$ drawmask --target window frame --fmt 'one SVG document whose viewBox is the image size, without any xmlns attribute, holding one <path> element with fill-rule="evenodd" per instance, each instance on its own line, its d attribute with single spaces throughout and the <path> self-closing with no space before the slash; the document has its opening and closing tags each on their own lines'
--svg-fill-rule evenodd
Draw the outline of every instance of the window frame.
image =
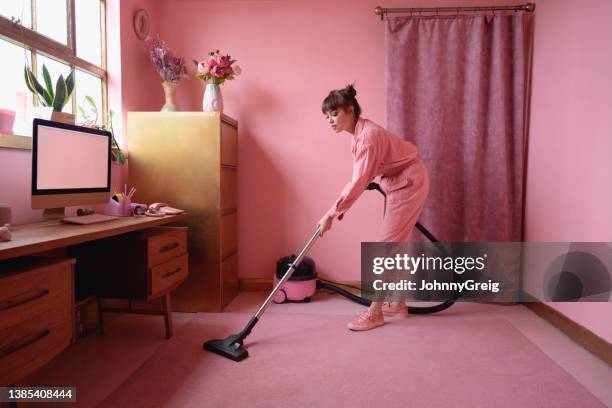
<svg viewBox="0 0 612 408">
<path fill-rule="evenodd" d="M 76 12 L 75 0 L 66 0 L 67 10 L 67 45 L 58 42 L 36 31 L 36 3 L 43 0 L 31 0 L 31 7 L 32 29 L 28 28 L 0 14 L 0 39 L 4 40 L 31 51 L 31 67 L 33 72 L 38 72 L 37 59 L 38 54 L 57 60 L 68 65 L 72 71 L 78 69 L 101 78 L 102 108 L 102 121 L 106 121 L 108 109 L 108 92 L 106 20 L 106 0 L 100 0 L 101 67 L 77 56 L 75 11 Z M 31 136 L 9 135 L 1 134 L 0 139 L 0 147 L 23 149 L 31 149 Z M 77 102 L 73 92 L 71 99 L 73 114 L 77 115 Z M 38 104 L 38 100 L 34 96 L 34 103 Z M 75 90 L 79 86 L 75 83 Z"/>
</svg>

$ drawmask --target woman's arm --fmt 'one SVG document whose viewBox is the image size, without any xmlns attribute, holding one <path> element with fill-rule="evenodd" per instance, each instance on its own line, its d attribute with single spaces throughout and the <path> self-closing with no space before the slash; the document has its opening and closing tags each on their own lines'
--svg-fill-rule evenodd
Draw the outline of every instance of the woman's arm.
<svg viewBox="0 0 612 408">
<path fill-rule="evenodd" d="M 345 186 L 336 202 L 326 214 L 332 218 L 338 217 L 341 220 L 343 213 L 347 211 L 363 192 L 375 175 L 378 164 L 378 154 L 376 144 L 370 142 L 366 142 L 357 149 L 353 169 L 352 180 Z"/>
</svg>

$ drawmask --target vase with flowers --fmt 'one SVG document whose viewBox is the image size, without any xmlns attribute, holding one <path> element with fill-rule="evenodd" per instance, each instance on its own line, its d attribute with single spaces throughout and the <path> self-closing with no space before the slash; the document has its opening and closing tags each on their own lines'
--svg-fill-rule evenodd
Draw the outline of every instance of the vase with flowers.
<svg viewBox="0 0 612 408">
<path fill-rule="evenodd" d="M 148 47 L 149 57 L 162 79 L 162 84 L 165 96 L 165 103 L 160 111 L 173 112 L 177 110 L 174 101 L 175 90 L 181 80 L 187 76 L 187 71 L 184 59 L 173 55 L 171 51 L 164 41 L 160 40 L 158 36 L 156 39 L 149 36 L 144 40 Z"/>
<path fill-rule="evenodd" d="M 241 69 L 231 57 L 230 55 L 222 55 L 218 49 L 208 53 L 208 58 L 200 62 L 193 60 L 197 67 L 196 77 L 206 82 L 206 86 L 203 99 L 203 111 L 208 112 L 223 112 L 223 102 L 220 87 L 226 80 L 232 80 L 237 76 L 241 74 Z"/>
</svg>

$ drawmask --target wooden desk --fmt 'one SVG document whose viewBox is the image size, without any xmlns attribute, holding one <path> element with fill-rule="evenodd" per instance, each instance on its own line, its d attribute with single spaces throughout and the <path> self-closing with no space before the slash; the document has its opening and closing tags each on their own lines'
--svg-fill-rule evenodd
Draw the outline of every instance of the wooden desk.
<svg viewBox="0 0 612 408">
<path fill-rule="evenodd" d="M 144 229 L 151 227 L 180 221 L 186 218 L 184 214 L 159 217 L 122 217 L 115 220 L 100 223 L 85 225 L 63 224 L 56 220 L 11 226 L 12 234 L 12 240 L 7 242 L 0 242 L 0 261 L 21 256 L 31 255 L 40 252 L 66 247 L 77 244 Z"/>
<path fill-rule="evenodd" d="M 143 234 L 152 235 L 148 228 L 183 220 L 184 214 L 160 217 L 123 218 L 101 223 L 86 225 L 62 224 L 58 221 L 48 221 L 12 226 L 12 241 L 0 242 L 0 386 L 12 384 L 22 379 L 43 365 L 69 345 L 74 336 L 74 276 L 75 260 L 62 255 L 58 258 L 34 256 L 54 250 L 67 252 L 66 248 L 93 241 L 147 229 Z M 179 284 L 177 276 L 184 280 L 187 274 L 186 253 L 180 252 L 181 274 L 171 274 L 164 286 L 160 284 L 154 295 L 163 294 L 166 298 L 164 311 L 167 337 L 171 335 L 170 292 L 173 288 L 172 284 Z M 154 266 L 152 271 L 161 273 L 165 271 L 162 266 L 155 266 L 170 256 L 177 255 L 168 250 L 163 258 L 150 260 L 143 256 L 146 269 Z M 176 269 L 175 259 L 162 264 Z M 186 249 L 186 236 L 184 228 L 181 248 Z M 93 249 L 103 244 L 92 244 Z"/>
</svg>

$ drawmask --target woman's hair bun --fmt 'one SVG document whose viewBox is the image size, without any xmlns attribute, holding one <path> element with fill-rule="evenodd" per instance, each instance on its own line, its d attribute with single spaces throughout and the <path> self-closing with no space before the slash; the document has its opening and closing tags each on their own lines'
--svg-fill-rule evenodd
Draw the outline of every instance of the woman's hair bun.
<svg viewBox="0 0 612 408">
<path fill-rule="evenodd" d="M 343 89 L 350 98 L 355 98 L 357 94 L 357 92 L 352 84 L 349 84 Z"/>
</svg>

